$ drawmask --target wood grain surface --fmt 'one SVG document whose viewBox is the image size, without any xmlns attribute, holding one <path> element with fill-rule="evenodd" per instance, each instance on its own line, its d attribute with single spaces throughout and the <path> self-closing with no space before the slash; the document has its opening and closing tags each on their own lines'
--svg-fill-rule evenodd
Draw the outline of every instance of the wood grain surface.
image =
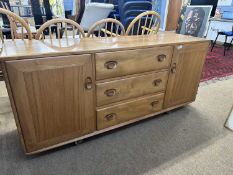
<svg viewBox="0 0 233 175">
<path fill-rule="evenodd" d="M 102 38 L 88 38 L 76 39 L 54 40 L 51 44 L 51 40 L 45 40 L 44 42 L 36 40 L 15 40 L 14 42 L 10 41 L 5 41 L 2 51 L 0 54 L 0 60 L 28 59 L 37 57 L 54 56 L 59 56 L 75 54 L 80 54 L 97 52 L 101 52 L 123 50 L 147 48 L 157 46 L 163 46 L 189 43 L 202 42 L 209 42 L 208 40 L 201 38 L 194 37 L 177 34 L 170 32 L 161 32 L 156 35 L 144 36 L 129 36 Z M 67 48 L 67 45 L 72 47 Z"/>
<path fill-rule="evenodd" d="M 174 48 L 173 60 L 171 65 L 171 69 L 168 82 L 165 98 L 165 102 L 164 104 L 165 108 L 166 108 L 184 103 L 188 101 L 194 101 L 196 96 L 198 86 L 200 81 L 203 65 L 205 61 L 206 56 L 208 47 L 208 43 L 197 43 L 199 44 L 194 44 L 180 45 Z"/>
<path fill-rule="evenodd" d="M 93 84 L 91 89 L 85 89 L 85 81 L 88 76 L 94 80 L 94 75 L 92 69 L 93 65 L 91 55 L 83 55 L 79 56 L 75 56 L 54 58 L 50 58 L 10 61 L 6 62 L 7 70 L 19 120 L 26 145 L 26 149 L 28 152 L 37 150 L 37 149 L 53 145 L 69 139 L 75 138 L 94 131 L 96 128 L 94 91 L 95 88 Z"/>
<path fill-rule="evenodd" d="M 144 49 L 140 49 L 123 51 L 111 52 L 97 53 L 95 57 L 96 59 L 96 79 L 99 80 L 108 78 L 112 78 L 122 76 L 138 73 L 140 73 L 152 71 L 167 68 L 170 66 L 171 58 L 172 57 L 173 47 L 169 46 L 165 46 L 167 47 L 156 47 Z M 109 67 L 111 63 L 116 65 L 113 67 Z"/>
<path fill-rule="evenodd" d="M 179 107 L 195 100 L 201 73 L 208 47 L 209 41 L 204 39 L 181 35 L 170 32 L 161 32 L 156 35 L 146 36 L 132 36 L 101 38 L 90 38 L 59 40 L 41 42 L 37 40 L 18 40 L 5 42 L 0 57 L 4 75 L 20 138 L 27 154 L 32 154 L 95 135 L 134 122 L 147 118 L 153 115 Z"/>
<path fill-rule="evenodd" d="M 167 83 L 168 75 L 168 71 L 164 71 L 164 72 L 145 74 L 147 75 L 142 75 L 129 78 L 123 78 L 120 80 L 112 81 L 101 83 L 97 83 L 96 87 L 97 101 L 97 106 L 99 106 L 104 105 L 123 100 L 137 97 L 161 91 L 164 91 Z"/>
<path fill-rule="evenodd" d="M 136 118 L 142 116 L 161 110 L 162 110 L 163 104 L 163 100 L 164 94 L 159 94 L 155 95 L 152 95 L 148 97 L 142 98 L 138 98 L 131 101 L 115 105 L 113 105 L 110 107 L 99 109 L 97 111 L 97 128 L 98 130 L 102 129 L 128 121 Z"/>
</svg>

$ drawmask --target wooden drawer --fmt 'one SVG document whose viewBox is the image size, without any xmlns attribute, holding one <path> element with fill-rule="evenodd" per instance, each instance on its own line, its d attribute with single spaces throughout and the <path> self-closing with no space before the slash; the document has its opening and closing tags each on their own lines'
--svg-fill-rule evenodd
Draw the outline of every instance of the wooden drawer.
<svg viewBox="0 0 233 175">
<path fill-rule="evenodd" d="M 164 90 L 166 86 L 168 77 L 168 71 L 164 71 L 162 72 L 154 73 L 150 73 L 143 75 L 113 81 L 101 83 L 97 83 L 96 87 L 97 99 L 97 106 L 105 105 L 108 104 L 131 98 L 138 97 L 145 95 L 150 94 Z"/>
<path fill-rule="evenodd" d="M 152 114 L 158 111 L 162 110 L 163 104 L 164 94 L 162 93 L 160 94 L 154 95 L 147 97 L 134 100 L 129 102 L 123 103 L 100 109 L 97 109 L 97 129 L 99 130 L 118 124 L 134 119 L 140 117 L 150 114 Z"/>
<path fill-rule="evenodd" d="M 173 46 L 167 46 L 165 47 L 158 47 L 143 49 L 120 51 L 112 52 L 98 53 L 95 55 L 96 61 L 96 79 L 99 80 L 121 76 L 151 71 L 166 68 L 168 68 L 170 64 L 173 50 Z"/>
</svg>

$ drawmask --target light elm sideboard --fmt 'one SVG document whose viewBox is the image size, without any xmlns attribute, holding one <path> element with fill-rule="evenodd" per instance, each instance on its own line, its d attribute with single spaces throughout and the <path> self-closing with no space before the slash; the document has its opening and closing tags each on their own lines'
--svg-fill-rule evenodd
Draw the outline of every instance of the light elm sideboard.
<svg viewBox="0 0 233 175">
<path fill-rule="evenodd" d="M 175 34 L 171 32 L 163 32 L 155 36 L 132 36 L 113 38 L 83 38 L 70 48 L 59 48 L 58 40 L 53 42 L 56 47 L 40 41 L 16 40 L 13 45 L 11 41 L 6 41 L 0 57 L 2 67 L 15 119 L 20 137 L 26 154 L 32 154 L 40 152 L 83 139 L 168 111 L 185 105 L 194 101 L 196 96 L 203 66 L 209 44 L 208 40 Z"/>
</svg>

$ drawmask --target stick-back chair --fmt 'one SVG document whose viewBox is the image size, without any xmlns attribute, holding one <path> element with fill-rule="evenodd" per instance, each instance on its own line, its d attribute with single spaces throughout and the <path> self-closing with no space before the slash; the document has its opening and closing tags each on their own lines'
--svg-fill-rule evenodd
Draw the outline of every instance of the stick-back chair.
<svg viewBox="0 0 233 175">
<path fill-rule="evenodd" d="M 32 34 L 29 26 L 26 22 L 26 21 L 16 14 L 12 12 L 9 10 L 2 8 L 0 8 L 0 13 L 6 15 L 8 17 L 10 24 L 11 36 L 12 40 L 17 39 L 24 39 L 25 36 L 27 36 L 27 38 L 31 40 L 32 38 Z M 1 38 L 4 42 L 3 38 L 4 39 L 2 32 L 2 27 L 0 31 L 1 35 Z M 21 33 L 20 33 L 16 31 L 20 31 L 16 29 L 20 28 L 21 26 Z"/>
<path fill-rule="evenodd" d="M 67 31 L 72 31 L 72 37 L 76 39 L 77 33 L 79 38 L 85 37 L 85 35 L 84 31 L 80 25 L 74 21 L 69 19 L 61 18 L 56 18 L 58 19 L 53 19 L 48 21 L 45 23 L 39 28 L 35 37 L 37 40 L 41 40 L 45 39 L 45 34 L 49 33 L 49 38 L 52 39 L 53 39 L 52 27 L 56 26 L 57 34 L 57 39 L 59 39 L 63 38 L 64 35 L 67 40 L 67 38 L 69 38 L 68 34 L 69 32 Z M 66 27 L 63 27 L 64 26 Z M 63 33 L 64 31 L 64 34 Z"/>
<path fill-rule="evenodd" d="M 106 18 L 108 19 L 104 19 L 97 22 L 91 26 L 88 32 L 87 37 L 95 37 L 93 36 L 100 37 L 115 37 L 123 35 L 125 35 L 125 30 L 123 25 L 118 20 L 111 18 Z"/>
<path fill-rule="evenodd" d="M 132 20 L 132 21 L 129 25 L 126 31 L 126 35 L 147 35 L 156 34 L 158 31 L 160 27 L 160 16 L 157 12 L 153 11 L 147 11 L 140 14 Z"/>
</svg>

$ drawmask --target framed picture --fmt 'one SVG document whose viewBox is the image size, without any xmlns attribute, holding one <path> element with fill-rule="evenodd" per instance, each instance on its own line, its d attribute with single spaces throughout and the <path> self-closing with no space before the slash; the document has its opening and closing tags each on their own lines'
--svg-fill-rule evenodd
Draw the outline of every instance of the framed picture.
<svg viewBox="0 0 233 175">
<path fill-rule="evenodd" d="M 218 0 L 218 6 L 231 6 L 233 2 L 233 0 Z"/>
<path fill-rule="evenodd" d="M 187 6 L 183 15 L 183 19 L 182 24 L 178 24 L 180 25 L 180 30 L 177 31 L 177 33 L 194 36 L 197 37 L 204 37 L 206 31 L 210 16 L 213 6 Z"/>
<path fill-rule="evenodd" d="M 176 29 L 176 33 L 180 33 L 183 22 L 185 17 L 185 13 L 186 11 L 187 5 L 186 5 L 182 7 L 180 12 L 180 16 L 178 22 L 177 28 Z"/>
</svg>

